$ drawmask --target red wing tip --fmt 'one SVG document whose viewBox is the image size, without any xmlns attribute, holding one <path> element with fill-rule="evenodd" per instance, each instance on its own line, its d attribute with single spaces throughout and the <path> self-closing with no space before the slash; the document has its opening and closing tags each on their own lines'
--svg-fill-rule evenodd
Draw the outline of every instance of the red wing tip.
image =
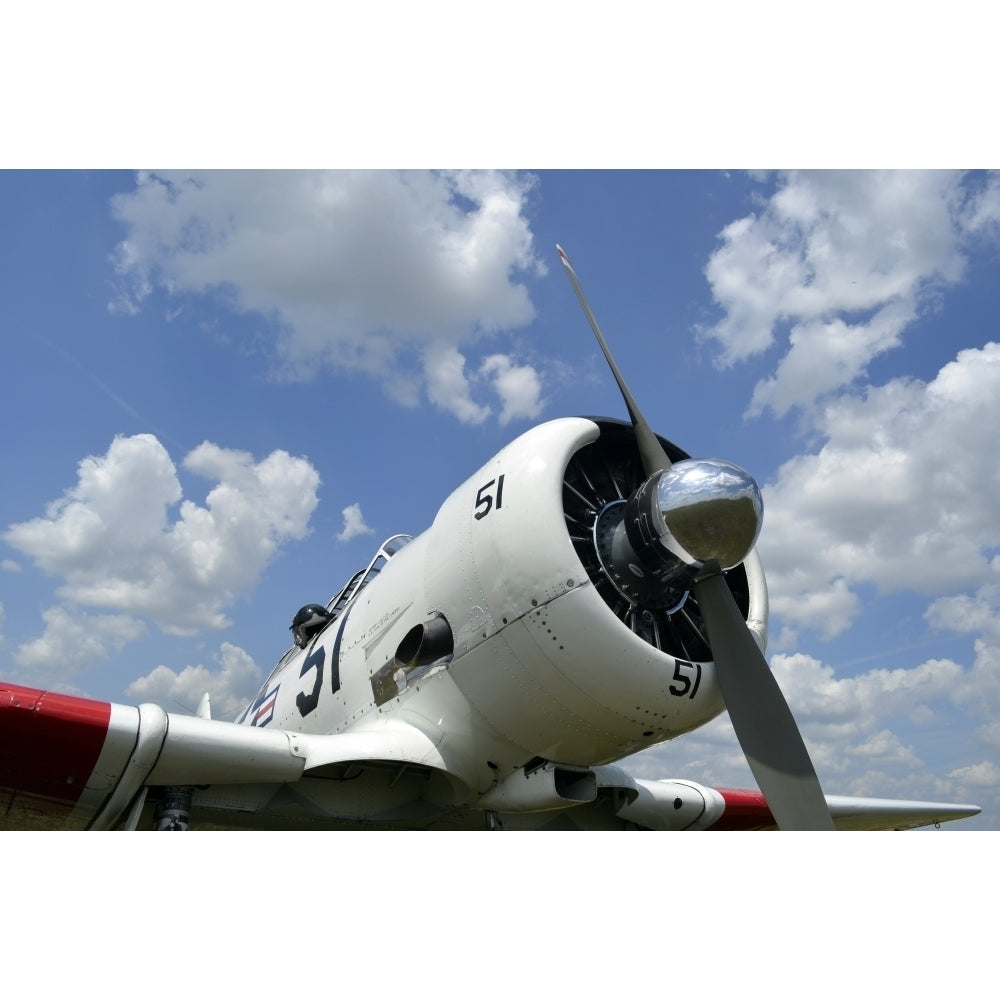
<svg viewBox="0 0 1000 1000">
<path fill-rule="evenodd" d="M 762 793 L 756 790 L 728 788 L 716 788 L 715 791 L 723 798 L 725 805 L 724 813 L 710 828 L 716 830 L 747 830 L 771 828 L 777 825 Z"/>
</svg>

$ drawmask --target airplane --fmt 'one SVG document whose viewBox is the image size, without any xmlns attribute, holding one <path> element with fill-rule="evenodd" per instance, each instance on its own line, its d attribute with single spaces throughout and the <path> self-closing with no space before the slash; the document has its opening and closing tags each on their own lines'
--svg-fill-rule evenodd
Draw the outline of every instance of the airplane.
<svg viewBox="0 0 1000 1000">
<path fill-rule="evenodd" d="M 755 830 L 910 829 L 977 815 L 975 805 L 825 795 L 790 709 L 764 658 L 768 625 L 767 587 L 755 544 L 763 517 L 760 489 L 748 472 L 722 459 L 696 459 L 651 429 L 627 387 L 563 249 L 559 258 L 621 392 L 630 419 L 566 417 L 539 424 L 512 441 L 451 493 L 422 535 L 392 535 L 325 605 L 306 605 L 293 617 L 293 643 L 234 722 L 213 719 L 207 693 L 193 717 L 148 704 L 133 707 L 0 682 L 0 829 L 542 829 Z M 703 726 L 726 710 L 760 789 L 713 788 L 686 778 L 650 780 L 629 773 L 628 757 Z"/>
</svg>

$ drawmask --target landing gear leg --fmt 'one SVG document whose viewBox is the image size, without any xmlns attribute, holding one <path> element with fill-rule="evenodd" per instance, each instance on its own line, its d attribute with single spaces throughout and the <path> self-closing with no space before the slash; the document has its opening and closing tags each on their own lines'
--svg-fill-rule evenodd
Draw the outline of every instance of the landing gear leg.
<svg viewBox="0 0 1000 1000">
<path fill-rule="evenodd" d="M 154 829 L 160 831 L 183 831 L 189 829 L 190 812 L 194 788 L 190 786 L 172 786 L 164 789 L 163 797 L 156 815 Z"/>
</svg>

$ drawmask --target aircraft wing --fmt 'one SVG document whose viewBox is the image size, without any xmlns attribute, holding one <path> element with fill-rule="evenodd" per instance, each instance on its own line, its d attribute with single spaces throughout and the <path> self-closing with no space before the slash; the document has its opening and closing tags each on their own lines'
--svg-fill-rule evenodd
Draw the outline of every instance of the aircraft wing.
<svg viewBox="0 0 1000 1000">
<path fill-rule="evenodd" d="M 635 778 L 620 766 L 575 767 L 533 762 L 478 799 L 442 755 L 441 738 L 391 718 L 365 730 L 326 736 L 295 733 L 169 713 L 154 705 L 127 706 L 0 683 L 0 829 L 135 827 L 148 788 L 193 787 L 195 808 L 217 825 L 297 827 L 330 824 L 498 827 L 512 829 L 666 829 L 757 830 L 776 828 L 774 820 L 760 791 L 709 787 L 682 779 L 652 780 Z M 981 812 L 977 806 L 826 795 L 837 830 L 909 829 L 969 817 Z"/>
<path fill-rule="evenodd" d="M 135 825 L 147 787 L 194 787 L 203 798 L 208 787 L 227 810 L 261 812 L 280 789 L 299 784 L 320 786 L 349 781 L 353 773 L 372 771 L 388 776 L 398 790 L 391 800 L 397 804 L 408 789 L 399 781 L 404 772 L 421 772 L 423 799 L 428 799 L 427 775 L 435 771 L 440 779 L 430 787 L 439 804 L 425 805 L 424 812 L 437 810 L 453 799 L 456 782 L 443 777 L 446 768 L 432 739 L 415 727 L 390 719 L 364 732 L 322 736 L 268 729 L 170 713 L 151 703 L 133 707 L 0 683 L 0 829 L 76 828 L 101 829 Z M 225 789 L 239 790 L 227 797 Z"/>
<path fill-rule="evenodd" d="M 549 816 L 547 821 L 538 823 L 521 816 L 502 816 L 504 828 L 596 829 L 631 828 L 657 830 L 775 830 L 777 825 L 762 793 L 755 789 L 714 788 L 686 779 L 646 779 L 634 777 L 620 764 L 588 768 L 595 780 L 596 792 L 591 801 Z M 902 830 L 934 825 L 978 815 L 981 811 L 976 805 L 825 795 L 836 830 Z"/>
<path fill-rule="evenodd" d="M 958 805 L 934 802 L 826 795 L 826 801 L 837 830 L 903 830 L 939 824 L 978 815 L 981 809 L 974 805 Z M 724 802 L 724 813 L 710 828 L 720 830 L 757 830 L 777 828 L 762 794 L 755 790 L 727 789 L 714 789 Z"/>
</svg>

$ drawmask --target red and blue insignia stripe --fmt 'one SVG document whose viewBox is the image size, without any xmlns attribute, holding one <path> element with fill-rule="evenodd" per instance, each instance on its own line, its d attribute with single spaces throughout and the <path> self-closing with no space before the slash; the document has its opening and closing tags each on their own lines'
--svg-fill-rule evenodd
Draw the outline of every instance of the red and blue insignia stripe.
<svg viewBox="0 0 1000 1000">
<path fill-rule="evenodd" d="M 280 685 L 279 684 L 265 694 L 259 705 L 254 710 L 253 717 L 250 724 L 257 727 L 264 727 L 273 719 L 277 696 Z"/>
</svg>

